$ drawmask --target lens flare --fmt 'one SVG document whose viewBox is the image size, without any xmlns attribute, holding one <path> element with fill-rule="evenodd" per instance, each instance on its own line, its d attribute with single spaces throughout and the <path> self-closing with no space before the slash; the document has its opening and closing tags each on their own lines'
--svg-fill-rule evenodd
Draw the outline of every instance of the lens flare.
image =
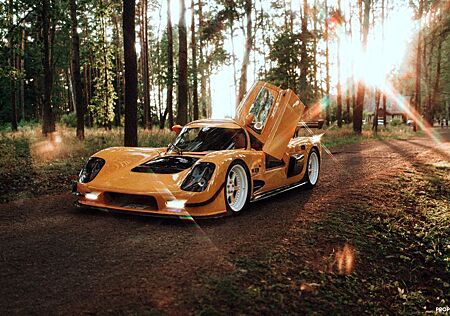
<svg viewBox="0 0 450 316">
<path fill-rule="evenodd" d="M 437 132 L 433 130 L 429 123 L 425 121 L 422 117 L 418 112 L 410 103 L 404 96 L 397 92 L 393 86 L 389 84 L 385 84 L 383 87 L 383 93 L 385 93 L 387 97 L 394 101 L 406 114 L 410 118 L 415 122 L 420 129 L 424 131 L 426 135 L 432 139 L 438 146 L 442 146 L 442 142 Z"/>
</svg>

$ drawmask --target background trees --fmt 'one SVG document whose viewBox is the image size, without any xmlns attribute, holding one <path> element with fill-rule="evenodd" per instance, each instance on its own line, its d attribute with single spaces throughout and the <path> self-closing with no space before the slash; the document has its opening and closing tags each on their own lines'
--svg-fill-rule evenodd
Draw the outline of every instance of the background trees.
<svg viewBox="0 0 450 316">
<path fill-rule="evenodd" d="M 71 63 L 71 73 L 72 75 L 71 82 L 74 106 L 76 113 L 77 124 L 76 125 L 77 129 L 76 133 L 78 138 L 83 141 L 84 137 L 84 106 L 82 86 L 80 70 L 80 55 L 79 48 L 80 42 L 77 27 L 78 29 L 77 7 L 76 0 L 70 0 L 71 31 L 72 42 Z"/>
<path fill-rule="evenodd" d="M 125 135 L 124 142 L 125 146 L 137 146 L 137 65 L 135 43 L 135 0 L 123 0 L 123 19 L 124 49 L 125 71 Z"/>
<path fill-rule="evenodd" d="M 180 15 L 178 27 L 179 44 L 178 59 L 178 89 L 177 120 L 177 124 L 184 125 L 187 123 L 187 116 L 188 112 L 187 108 L 188 98 L 188 89 L 187 74 L 188 70 L 187 41 L 187 32 L 185 19 L 186 9 L 185 4 L 185 0 L 180 0 Z"/>
<path fill-rule="evenodd" d="M 426 0 L 403 1 L 365 0 L 358 2 L 335 0 L 297 0 L 280 2 L 267 0 L 164 1 L 138 0 L 132 5 L 138 14 L 132 17 L 125 12 L 126 21 L 135 23 L 132 29 L 122 21 L 122 2 L 115 0 L 4 0 L 0 5 L 0 69 L 0 123 L 16 130 L 19 121 L 40 121 L 44 135 L 55 131 L 55 120 L 77 125 L 77 135 L 82 138 L 84 125 L 108 128 L 122 125 L 124 113 L 129 118 L 135 115 L 128 110 L 131 92 L 136 100 L 136 117 L 131 124 L 149 128 L 155 124 L 161 128 L 174 125 L 174 116 L 179 124 L 202 117 L 233 116 L 233 108 L 254 80 L 263 79 L 296 91 L 304 103 L 328 120 L 330 124 L 353 123 L 354 132 L 361 132 L 364 120 L 371 114 L 375 125 L 379 115 L 384 121 L 386 112 L 404 112 L 411 102 L 418 117 L 424 117 L 429 123 L 432 119 L 448 116 L 450 100 L 450 87 L 445 84 L 450 78 L 450 61 L 447 57 L 450 49 L 450 20 L 447 8 L 448 1 Z M 128 93 L 124 78 L 131 51 L 124 51 L 125 38 L 128 47 L 135 46 L 137 88 Z M 410 32 L 399 33 L 402 25 L 409 25 Z M 392 56 L 398 51 L 406 52 L 394 61 Z M 397 34 L 406 34 L 396 42 L 391 39 Z M 190 19 L 190 28 L 186 28 L 186 18 Z"/>
</svg>

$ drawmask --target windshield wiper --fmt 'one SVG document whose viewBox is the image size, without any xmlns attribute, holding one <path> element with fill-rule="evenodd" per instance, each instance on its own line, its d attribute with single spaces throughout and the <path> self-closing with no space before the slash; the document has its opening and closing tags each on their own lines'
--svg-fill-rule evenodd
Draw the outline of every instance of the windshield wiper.
<svg viewBox="0 0 450 316">
<path fill-rule="evenodd" d="M 172 149 L 176 149 L 175 150 L 178 155 L 182 155 L 183 153 L 182 149 L 176 145 L 174 144 L 176 143 L 170 143 L 166 152 Z"/>
</svg>

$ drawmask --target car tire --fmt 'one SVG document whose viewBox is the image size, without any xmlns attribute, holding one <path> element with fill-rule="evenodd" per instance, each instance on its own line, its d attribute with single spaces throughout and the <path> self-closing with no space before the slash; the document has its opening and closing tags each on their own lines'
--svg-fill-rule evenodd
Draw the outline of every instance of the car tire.
<svg viewBox="0 0 450 316">
<path fill-rule="evenodd" d="M 227 211 L 228 215 L 236 215 L 240 214 L 242 210 L 246 207 L 250 199 L 251 186 L 250 177 L 248 170 L 244 162 L 237 160 L 232 162 L 227 171 L 225 179 L 224 188 L 224 197 Z"/>
<path fill-rule="evenodd" d="M 304 187 L 308 189 L 311 189 L 316 186 L 317 183 L 319 178 L 320 168 L 320 159 L 318 151 L 316 148 L 312 148 L 308 156 L 308 158 L 306 163 L 306 167 L 305 174 L 301 182 L 305 183 Z"/>
</svg>

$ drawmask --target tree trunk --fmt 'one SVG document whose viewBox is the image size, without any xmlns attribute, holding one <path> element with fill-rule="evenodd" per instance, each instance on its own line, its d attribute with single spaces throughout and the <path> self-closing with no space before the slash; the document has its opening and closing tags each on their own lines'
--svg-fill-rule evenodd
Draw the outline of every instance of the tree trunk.
<svg viewBox="0 0 450 316">
<path fill-rule="evenodd" d="M 71 73 L 72 77 L 73 89 L 74 105 L 76 109 L 77 123 L 76 134 L 78 139 L 83 140 L 84 138 L 84 106 L 82 86 L 80 68 L 80 53 L 79 51 L 80 41 L 77 29 L 78 25 L 77 16 L 77 5 L 76 0 L 70 0 L 71 31 L 72 37 L 72 44 Z"/>
<path fill-rule="evenodd" d="M 351 113 L 350 106 L 350 99 L 353 106 L 354 108 L 356 101 L 355 88 L 354 71 L 354 60 L 352 60 L 351 71 L 351 75 L 350 82 L 348 86 L 347 95 L 348 93 L 347 111 L 347 124 L 350 124 L 353 120 L 353 116 L 349 113 Z M 352 12 L 352 6 L 350 1 L 349 3 L 349 17 L 350 15 L 349 22 L 349 37 L 351 42 L 353 42 L 353 33 L 351 20 Z"/>
<path fill-rule="evenodd" d="M 308 14 L 309 16 L 307 0 L 303 0 L 303 16 L 301 22 L 301 40 L 302 38 L 300 55 L 301 59 L 300 69 L 299 84 L 299 89 L 298 89 L 300 97 L 303 101 L 307 103 L 309 102 L 307 82 L 307 74 L 309 66 L 307 50 L 307 44 L 309 35 L 308 34 L 307 23 L 308 25 Z"/>
<path fill-rule="evenodd" d="M 348 83 L 348 86 L 346 92 L 346 106 L 345 119 L 345 123 L 348 124 L 350 123 L 350 119 L 351 97 L 350 83 Z"/>
<path fill-rule="evenodd" d="M 194 0 L 192 0 L 191 3 L 192 16 L 191 25 L 191 38 L 192 60 L 193 83 L 193 90 L 193 119 L 198 121 L 199 117 L 199 111 L 198 96 L 197 61 L 197 54 L 196 35 L 195 37 L 196 32 L 195 27 L 195 13 Z"/>
<path fill-rule="evenodd" d="M 328 126 L 331 122 L 330 107 L 330 75 L 329 54 L 329 35 L 328 14 L 329 14 L 328 9 L 328 4 L 327 0 L 325 0 L 324 4 L 325 6 L 325 28 L 324 32 L 325 42 L 325 54 L 326 62 L 325 60 L 326 72 L 326 79 L 325 77 L 326 85 L 326 100 L 327 98 L 325 111 L 326 113 L 326 121 Z"/>
<path fill-rule="evenodd" d="M 312 96 L 313 96 L 313 100 L 316 101 L 318 92 L 317 71 L 318 73 L 317 56 L 317 42 L 318 37 L 317 22 L 318 11 L 317 6 L 317 0 L 314 0 L 313 9 L 313 33 L 314 31 L 313 40 L 313 48 L 312 46 L 313 54 L 313 86 L 314 90 Z"/>
<path fill-rule="evenodd" d="M 363 108 L 364 105 L 365 87 L 364 83 L 361 79 L 358 84 L 357 92 L 356 101 L 355 107 L 353 113 L 353 131 L 359 134 L 362 132 Z M 370 8 L 371 4 L 371 0 L 364 0 L 364 21 L 362 31 L 362 44 L 364 53 L 367 49 L 367 40 L 369 28 Z"/>
<path fill-rule="evenodd" d="M 373 119 L 372 125 L 372 129 L 374 130 L 375 135 L 377 134 L 378 130 L 378 116 L 380 100 L 381 95 L 381 91 L 380 90 L 376 88 L 375 91 L 375 107 Z"/>
<path fill-rule="evenodd" d="M 64 71 L 66 81 L 68 89 L 67 90 L 67 98 L 68 108 L 69 112 L 77 112 L 75 108 L 74 107 L 76 103 L 75 101 L 74 88 L 74 86 L 72 72 L 70 64 L 69 67 L 65 70 Z"/>
<path fill-rule="evenodd" d="M 169 0 L 167 2 L 167 27 L 168 49 L 167 53 L 168 57 L 168 68 L 167 72 L 168 74 L 167 85 L 168 83 L 167 92 L 167 109 L 169 124 L 169 129 L 174 125 L 173 106 L 173 73 L 174 69 L 173 58 L 173 34 L 171 18 L 171 13 L 170 11 L 171 1 Z"/>
<path fill-rule="evenodd" d="M 199 28 L 199 61 L 200 83 L 200 109 L 202 118 L 207 118 L 206 91 L 206 86 L 205 69 L 206 65 L 203 53 L 204 46 L 203 38 L 202 38 L 204 22 L 203 19 L 203 5 L 202 0 L 199 0 L 198 3 Z M 237 93 L 236 95 L 236 101 L 237 99 Z M 233 43 L 232 41 L 232 45 L 234 45 Z M 234 52 L 234 47 L 233 50 Z"/>
<path fill-rule="evenodd" d="M 17 131 L 18 129 L 17 116 L 16 95 L 16 83 L 15 74 L 11 75 L 10 82 L 10 90 L 11 112 L 11 127 L 12 131 Z M 14 51 L 14 47 L 12 44 L 11 49 L 11 62 L 10 64 L 12 69 L 15 69 L 15 59 L 16 59 Z"/>
<path fill-rule="evenodd" d="M 246 27 L 246 37 L 244 54 L 241 69 L 239 85 L 238 100 L 237 104 L 242 100 L 246 92 L 247 88 L 247 69 L 249 64 L 250 58 L 250 54 L 252 47 L 252 17 L 251 19 L 252 11 L 252 0 L 245 0 L 245 10 L 247 22 Z"/>
<path fill-rule="evenodd" d="M 120 36 L 121 32 L 119 30 L 119 18 L 115 13 L 112 18 L 115 32 L 114 36 L 115 46 L 115 56 L 116 72 L 117 92 L 117 96 L 118 96 L 114 112 L 115 112 L 114 118 L 115 122 L 115 126 L 121 126 L 121 109 L 123 102 L 123 75 L 124 71 L 123 67 L 121 50 L 121 41 Z"/>
<path fill-rule="evenodd" d="M 185 4 L 185 0 L 180 0 L 180 15 L 178 27 L 179 39 L 178 66 L 178 89 L 177 120 L 176 118 L 177 124 L 184 126 L 187 122 L 187 113 L 188 93 L 187 70 L 187 33 L 185 19 L 185 15 L 186 9 Z"/>
<path fill-rule="evenodd" d="M 382 1 L 382 33 L 383 49 L 384 51 L 385 32 L 385 22 L 384 24 L 386 14 L 385 13 L 385 5 L 387 8 L 388 4 L 388 0 L 383 0 Z M 387 122 L 386 117 L 386 107 L 387 99 L 386 94 L 383 93 L 382 99 L 383 103 L 382 107 L 383 109 L 383 124 L 385 127 Z"/>
<path fill-rule="evenodd" d="M 233 70 L 233 80 L 235 96 L 237 93 L 237 89 L 238 85 L 237 80 L 237 68 L 236 64 L 237 60 L 235 52 L 234 37 L 234 35 L 233 18 L 230 18 L 229 21 L 230 36 L 231 46 L 231 54 Z M 238 105 L 236 102 L 235 106 L 237 107 Z M 237 96 L 235 99 L 237 103 Z"/>
<path fill-rule="evenodd" d="M 340 46 L 340 38 L 338 35 L 337 40 L 337 123 L 339 128 L 343 127 L 342 126 L 342 96 L 341 75 L 341 67 Z M 339 14 L 341 14 L 341 2 L 342 1 L 338 0 L 338 6 Z"/>
<path fill-rule="evenodd" d="M 20 82 L 20 94 L 21 114 L 21 120 L 25 120 L 25 76 L 23 76 Z M 25 28 L 24 28 L 22 32 L 21 50 L 20 67 L 21 72 L 25 72 L 25 58 L 24 56 L 25 52 L 26 40 L 27 34 Z M 24 20 L 23 25 L 24 26 L 25 25 L 25 21 Z"/>
<path fill-rule="evenodd" d="M 103 68 L 104 76 L 103 87 L 104 91 L 108 91 L 109 80 L 108 72 L 107 45 L 107 34 L 106 36 L 107 29 L 106 22 L 106 18 L 104 13 L 102 13 L 100 18 L 101 28 L 102 44 L 103 56 L 104 70 Z M 108 107 L 109 107 L 110 94 L 105 92 L 104 113 L 108 113 L 109 111 Z M 103 124 L 105 129 L 111 129 L 111 123 L 108 118 L 108 120 L 105 120 Z M 103 6 L 103 0 L 100 0 L 100 6 Z"/>
<path fill-rule="evenodd" d="M 137 146 L 137 63 L 135 45 L 135 0 L 123 0 L 123 25 L 124 47 L 125 75 L 125 122 L 124 145 L 127 146 Z"/>
<path fill-rule="evenodd" d="M 421 82 L 421 61 L 422 39 L 422 32 L 421 28 L 422 26 L 421 19 L 422 21 L 423 5 L 423 0 L 419 0 L 419 4 L 418 15 L 419 23 L 418 27 L 419 31 L 417 41 L 416 69 L 415 88 L 415 103 L 414 101 L 415 114 L 413 126 L 413 131 L 416 132 L 417 130 L 417 122 L 419 110 L 421 106 L 421 86 L 420 88 Z"/>
<path fill-rule="evenodd" d="M 15 74 L 10 76 L 10 90 L 11 112 L 11 127 L 13 131 L 17 131 L 18 127 L 17 121 L 16 98 L 16 83 Z M 10 66 L 14 71 L 16 66 L 16 61 L 14 39 L 14 33 L 11 29 L 10 34 L 10 38 L 9 42 L 10 50 Z M 14 5 L 13 0 L 9 0 L 9 12 L 10 26 L 12 26 L 14 22 Z"/>
<path fill-rule="evenodd" d="M 42 111 L 43 119 L 42 132 L 44 136 L 46 136 L 51 133 L 55 132 L 55 125 L 51 105 L 51 98 L 53 81 L 53 77 L 51 61 L 51 48 L 50 41 L 49 37 L 51 36 L 50 28 L 49 23 L 50 25 L 49 0 L 42 0 L 42 21 L 43 43 L 43 59 L 42 59 L 44 74 L 44 85 L 43 106 Z"/>
<path fill-rule="evenodd" d="M 440 84 L 441 68 L 441 61 L 442 57 L 441 56 L 442 44 L 444 40 L 441 36 L 439 39 L 437 51 L 436 64 L 436 73 L 434 82 L 433 87 L 432 98 L 430 106 L 428 110 L 427 117 L 428 121 L 431 125 L 433 124 L 434 110 L 436 108 Z"/>
<path fill-rule="evenodd" d="M 143 104 L 144 110 L 144 128 L 146 129 L 151 128 L 151 117 L 150 102 L 149 79 L 148 51 L 148 32 L 147 28 L 148 8 L 147 0 L 142 0 L 141 5 L 141 52 L 142 68 L 143 90 L 143 94 L 144 100 Z"/>
</svg>

